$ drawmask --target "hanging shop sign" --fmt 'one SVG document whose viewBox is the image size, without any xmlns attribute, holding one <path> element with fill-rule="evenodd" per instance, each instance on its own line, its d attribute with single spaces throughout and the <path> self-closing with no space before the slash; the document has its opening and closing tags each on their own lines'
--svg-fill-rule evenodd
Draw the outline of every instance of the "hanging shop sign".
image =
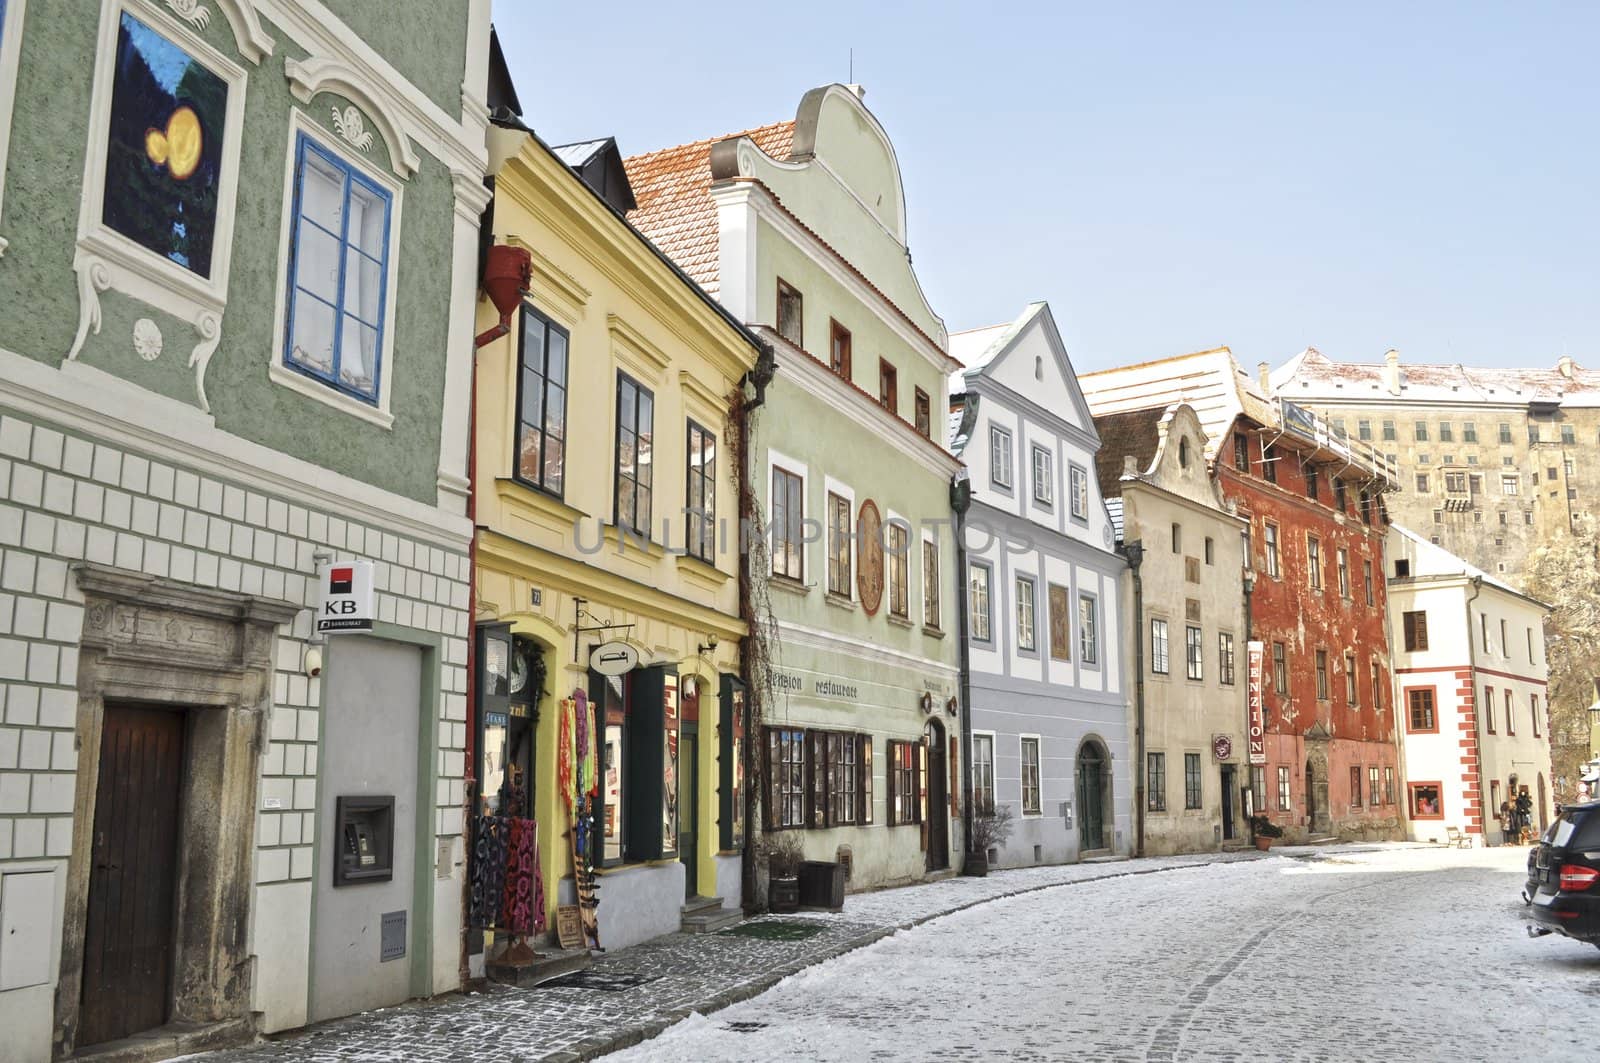
<svg viewBox="0 0 1600 1063">
<path fill-rule="evenodd" d="M 1233 744 L 1231 736 L 1224 734 L 1215 734 L 1212 739 L 1212 748 L 1215 759 L 1219 761 L 1226 761 L 1232 758 L 1233 752 Z"/>
<path fill-rule="evenodd" d="M 1253 640 L 1247 643 L 1248 667 L 1248 762 L 1252 765 L 1265 764 L 1267 760 L 1265 747 L 1263 686 L 1264 680 L 1264 642 Z"/>
<path fill-rule="evenodd" d="M 339 633 L 371 631 L 375 620 L 374 565 L 370 560 L 327 561 L 319 567 L 319 590 L 316 627 L 319 632 Z"/>
<path fill-rule="evenodd" d="M 639 655 L 637 649 L 624 641 L 610 641 L 599 645 L 590 654 L 590 668 L 601 675 L 616 676 L 630 672 L 639 665 Z"/>
</svg>

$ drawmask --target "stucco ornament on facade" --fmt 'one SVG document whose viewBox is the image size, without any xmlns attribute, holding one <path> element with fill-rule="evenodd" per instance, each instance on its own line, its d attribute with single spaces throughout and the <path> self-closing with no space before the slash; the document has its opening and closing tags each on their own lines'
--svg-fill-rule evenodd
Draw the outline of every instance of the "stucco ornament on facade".
<svg viewBox="0 0 1600 1063">
<path fill-rule="evenodd" d="M 145 362 L 153 361 L 159 357 L 163 348 L 163 337 L 159 328 L 151 318 L 141 318 L 133 325 L 133 342 L 135 351 Z"/>
<path fill-rule="evenodd" d="M 196 0 L 166 0 L 167 6 L 176 14 L 195 27 L 202 30 L 208 27 L 210 20 L 210 9 Z"/>
<path fill-rule="evenodd" d="M 332 122 L 338 134 L 354 147 L 364 153 L 369 152 L 373 143 L 373 133 L 367 130 L 360 110 L 352 104 L 341 110 L 336 106 L 331 108 Z"/>
</svg>

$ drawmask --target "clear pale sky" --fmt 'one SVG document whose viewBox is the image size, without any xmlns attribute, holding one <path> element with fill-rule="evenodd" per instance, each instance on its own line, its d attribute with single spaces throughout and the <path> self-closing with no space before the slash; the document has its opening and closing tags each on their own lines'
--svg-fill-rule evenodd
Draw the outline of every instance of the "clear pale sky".
<svg viewBox="0 0 1600 1063">
<path fill-rule="evenodd" d="M 1245 365 L 1282 361 L 1309 344 L 1338 360 L 1378 361 L 1391 345 L 1407 360 L 1550 366 L 1564 352 L 1600 368 L 1600 135 L 1594 106 L 1600 97 L 1600 5 L 1407 3 L 925 4 L 823 0 L 798 4 L 501 3 L 495 17 L 529 123 L 553 144 L 613 134 L 626 155 L 790 118 L 807 88 L 848 78 L 852 46 L 856 78 L 896 146 L 907 188 L 910 247 L 922 284 L 952 332 L 1012 319 L 1029 300 L 1049 300 L 1080 372 L 1227 343 Z"/>
</svg>

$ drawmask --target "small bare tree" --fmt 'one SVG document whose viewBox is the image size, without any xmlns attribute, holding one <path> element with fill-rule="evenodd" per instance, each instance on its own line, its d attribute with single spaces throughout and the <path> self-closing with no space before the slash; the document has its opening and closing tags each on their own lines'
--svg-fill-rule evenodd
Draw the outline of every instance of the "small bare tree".
<svg viewBox="0 0 1600 1063">
<path fill-rule="evenodd" d="M 1526 569 L 1526 592 L 1552 606 L 1544 625 L 1549 676 L 1548 701 L 1554 800 L 1560 803 L 1575 802 L 1581 766 L 1592 757 L 1589 707 L 1597 697 L 1595 678 L 1600 676 L 1600 540 L 1593 515 L 1579 514 L 1568 531 L 1561 532 L 1531 552 Z"/>
</svg>

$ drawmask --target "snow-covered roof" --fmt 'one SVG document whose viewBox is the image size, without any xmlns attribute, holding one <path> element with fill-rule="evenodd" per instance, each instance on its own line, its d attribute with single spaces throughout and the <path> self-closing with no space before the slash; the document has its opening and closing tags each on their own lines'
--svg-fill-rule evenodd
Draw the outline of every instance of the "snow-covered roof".
<svg viewBox="0 0 1600 1063">
<path fill-rule="evenodd" d="M 1291 400 L 1340 400 L 1352 402 L 1371 401 L 1375 403 L 1418 402 L 1453 404 L 1480 403 L 1520 406 L 1535 402 L 1556 403 L 1571 407 L 1600 407 L 1600 371 L 1588 370 L 1565 356 L 1552 368 L 1474 368 L 1458 364 L 1398 363 L 1400 394 L 1394 394 L 1386 384 L 1387 363 L 1350 363 L 1333 361 L 1314 348 L 1307 348 L 1270 374 L 1275 392 Z"/>
<path fill-rule="evenodd" d="M 1464 559 L 1431 542 L 1429 538 L 1398 524 L 1390 524 L 1390 533 L 1409 544 L 1412 577 L 1462 576 L 1469 579 L 1477 579 L 1486 584 L 1550 608 L 1510 584 L 1474 566 Z"/>
<path fill-rule="evenodd" d="M 1263 425 L 1276 424 L 1278 417 L 1273 403 L 1238 365 L 1228 347 L 1224 347 L 1083 375 L 1078 378 L 1085 398 L 1095 416 L 1183 404 L 1193 407 L 1206 436 L 1206 457 L 1213 461 L 1230 427 L 1241 414 Z"/>
</svg>

